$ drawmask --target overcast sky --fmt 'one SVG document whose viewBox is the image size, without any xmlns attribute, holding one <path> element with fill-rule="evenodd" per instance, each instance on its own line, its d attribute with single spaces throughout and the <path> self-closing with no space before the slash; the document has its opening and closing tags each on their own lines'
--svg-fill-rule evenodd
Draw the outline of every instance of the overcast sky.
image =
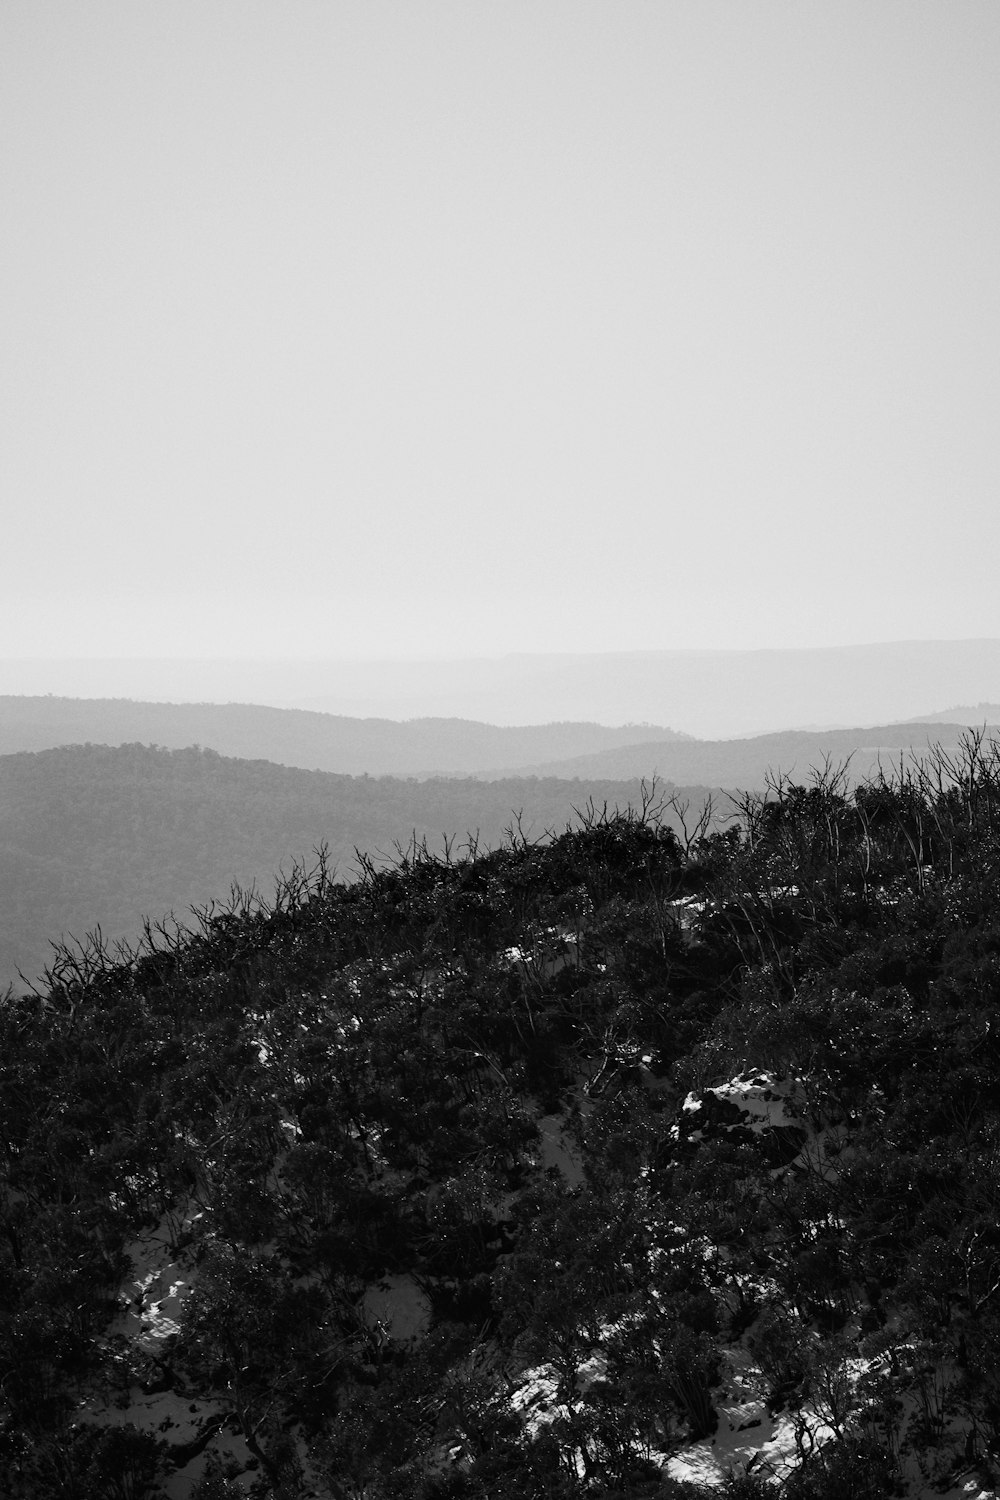
<svg viewBox="0 0 1000 1500">
<path fill-rule="evenodd" d="M 0 8 L 0 478 L 4 506 L 3 655 L 389 655 L 777 646 L 1000 635 L 1000 4 L 965 0 L 801 3 L 695 0 L 319 0 L 5 1 Z"/>
</svg>

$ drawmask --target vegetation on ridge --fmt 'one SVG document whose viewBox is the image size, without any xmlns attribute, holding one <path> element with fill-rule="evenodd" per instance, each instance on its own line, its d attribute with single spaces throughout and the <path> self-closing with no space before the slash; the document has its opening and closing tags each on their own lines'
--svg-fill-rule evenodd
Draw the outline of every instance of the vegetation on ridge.
<svg viewBox="0 0 1000 1500">
<path fill-rule="evenodd" d="M 516 814 L 531 833 L 563 826 L 588 796 L 624 803 L 638 795 L 639 784 L 542 780 L 404 779 L 348 776 L 226 757 L 197 746 L 172 751 L 158 746 L 85 744 L 0 757 L 0 991 L 20 973 L 34 980 L 51 957 L 51 942 L 69 934 L 81 936 L 98 925 L 110 941 L 138 937 L 144 915 L 182 914 L 236 883 L 270 890 L 275 872 L 323 842 L 341 879 L 356 870 L 355 850 L 389 864 L 396 840 L 426 839 L 432 850 L 442 850 L 445 838 L 477 830 L 481 846 L 496 846 Z M 706 794 L 692 788 L 687 796 L 699 803 Z"/>
<path fill-rule="evenodd" d="M 700 1496 L 706 1482 L 729 1496 L 816 1500 L 917 1493 L 1000 1463 L 1000 751 L 973 734 L 959 751 L 849 790 L 841 771 L 747 797 L 729 830 L 674 832 L 651 796 L 623 815 L 590 806 L 576 827 L 541 845 L 516 835 L 492 853 L 412 850 L 389 870 L 366 865 L 354 885 L 335 885 L 324 862 L 286 878 L 268 904 L 242 895 L 204 911 L 194 932 L 152 927 L 133 954 L 61 949 L 37 992 L 0 1008 L 0 1148 L 4 1157 L 0 1276 L 0 1491 L 16 1500 L 158 1496 L 443 1497 Z M 162 1246 L 162 1298 L 140 1274 L 152 1242 Z"/>
<path fill-rule="evenodd" d="M 207 745 L 223 755 L 349 775 L 462 775 L 486 774 L 516 775 L 518 765 L 637 742 L 687 738 L 673 730 L 648 724 L 613 727 L 590 722 L 561 722 L 512 726 L 455 718 L 427 717 L 402 720 L 366 718 L 249 703 L 162 703 L 120 699 L 69 698 L 50 696 L 0 696 L 0 751 L 8 753 L 92 742 L 102 744 L 153 743 L 179 749 L 195 744 Z"/>
</svg>

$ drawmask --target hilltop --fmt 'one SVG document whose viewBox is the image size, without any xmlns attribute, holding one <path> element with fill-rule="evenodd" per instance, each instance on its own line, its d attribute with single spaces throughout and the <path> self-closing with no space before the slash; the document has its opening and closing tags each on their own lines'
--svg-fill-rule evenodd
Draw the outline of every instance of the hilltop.
<svg viewBox="0 0 1000 1500">
<path fill-rule="evenodd" d="M 292 870 L 267 900 L 236 895 L 185 931 L 153 929 L 131 954 L 63 949 L 36 994 L 0 1005 L 0 1136 L 6 1192 L 0 1206 L 0 1491 L 16 1500 L 113 1494 L 174 1500 L 301 1499 L 521 1500 L 624 1496 L 663 1500 L 872 1500 L 881 1496 L 995 1496 L 1000 1450 L 1000 1200 L 1000 750 L 972 737 L 951 774 L 944 762 L 850 789 L 838 774 L 742 800 L 741 823 L 683 844 L 647 800 L 615 815 L 595 810 L 541 845 L 517 835 L 490 853 L 411 853 L 338 886 L 323 865 Z"/>
<path fill-rule="evenodd" d="M 1000 723 L 1000 704 L 982 701 L 974 705 L 960 705 L 934 713 L 922 716 L 924 721 L 938 723 L 955 723 L 971 726 L 994 725 Z"/>
<path fill-rule="evenodd" d="M 20 972 L 32 980 L 51 958 L 51 940 L 84 936 L 99 926 L 107 942 L 137 939 L 145 915 L 156 920 L 172 912 L 184 921 L 190 909 L 227 895 L 232 884 L 270 890 L 276 870 L 310 858 L 321 843 L 339 880 L 357 875 L 359 856 L 383 865 L 394 858 L 397 845 L 426 844 L 432 852 L 476 842 L 483 849 L 497 846 L 515 822 L 533 839 L 564 828 L 588 801 L 622 807 L 640 798 L 639 781 L 441 778 L 417 780 L 339 775 L 229 757 L 198 747 L 174 750 L 136 744 L 111 747 L 95 744 L 0 756 L 0 990 Z M 700 809 L 709 792 L 691 787 L 682 800 Z"/>
</svg>

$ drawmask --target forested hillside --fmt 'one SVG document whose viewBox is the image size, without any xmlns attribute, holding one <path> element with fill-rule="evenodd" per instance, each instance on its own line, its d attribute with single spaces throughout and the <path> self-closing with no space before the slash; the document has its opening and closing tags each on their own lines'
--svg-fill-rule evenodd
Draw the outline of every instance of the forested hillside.
<svg viewBox="0 0 1000 1500">
<path fill-rule="evenodd" d="M 162 703 L 115 699 L 68 698 L 51 696 L 0 696 L 0 754 L 85 743 L 116 745 L 139 742 L 180 749 L 196 743 L 233 758 L 269 760 L 292 767 L 353 775 L 478 774 L 499 768 L 501 774 L 531 762 L 576 755 L 636 742 L 685 738 L 672 730 L 648 724 L 613 727 L 595 723 L 565 722 L 510 727 L 455 718 L 416 718 L 402 722 L 383 718 L 360 718 L 250 703 Z"/>
<path fill-rule="evenodd" d="M 51 957 L 50 941 L 72 933 L 81 939 L 99 924 L 107 940 L 137 938 L 144 914 L 157 919 L 172 911 L 183 921 L 191 907 L 227 894 L 233 882 L 271 890 L 275 873 L 326 842 L 331 866 L 345 880 L 357 869 L 356 849 L 382 864 L 414 836 L 439 851 L 446 836 L 460 846 L 476 835 L 484 848 L 498 845 L 510 823 L 520 815 L 525 832 L 537 837 L 548 828 L 562 829 L 589 797 L 624 806 L 638 794 L 638 783 L 446 779 L 412 781 L 303 771 L 262 761 L 242 761 L 195 748 L 173 751 L 135 744 L 118 747 L 85 745 L 0 757 L 0 990 L 20 972 L 33 979 Z M 700 806 L 706 794 L 693 788 L 686 800 Z"/>
<path fill-rule="evenodd" d="M 972 737 L 957 757 L 850 791 L 838 773 L 744 798 L 740 825 L 682 844 L 646 798 L 624 816 L 591 815 L 542 846 L 522 837 L 479 857 L 413 855 L 340 886 L 321 868 L 293 873 L 271 900 L 208 913 L 194 934 L 156 933 L 125 963 L 98 951 L 62 954 L 40 992 L 0 1007 L 0 1137 L 5 1183 L 0 1234 L 0 1492 L 14 1500 L 126 1497 L 526 1500 L 603 1497 L 865 1500 L 879 1496 L 995 1496 L 1000 1440 L 1000 753 Z"/>
<path fill-rule="evenodd" d="M 972 718 L 965 725 L 953 722 L 912 722 L 830 730 L 786 731 L 740 739 L 637 743 L 525 766 L 522 774 L 563 777 L 628 779 L 656 775 L 675 782 L 697 782 L 734 789 L 759 790 L 771 774 L 783 774 L 801 782 L 827 760 L 846 763 L 851 781 L 862 781 L 904 760 L 927 755 L 938 744 L 953 750 L 970 727 L 982 726 L 984 720 Z"/>
</svg>

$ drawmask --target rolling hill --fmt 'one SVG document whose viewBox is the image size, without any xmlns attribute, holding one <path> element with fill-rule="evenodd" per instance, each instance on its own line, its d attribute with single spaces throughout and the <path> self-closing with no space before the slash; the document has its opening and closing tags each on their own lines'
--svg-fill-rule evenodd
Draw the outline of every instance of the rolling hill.
<svg viewBox="0 0 1000 1500">
<path fill-rule="evenodd" d="M 574 757 L 522 766 L 518 774 L 551 777 L 584 777 L 629 778 L 654 775 L 680 783 L 694 781 L 730 788 L 756 789 L 762 785 L 769 771 L 785 773 L 800 781 L 807 780 L 811 771 L 822 767 L 826 759 L 839 763 L 851 758 L 850 773 L 853 779 L 863 779 L 900 756 L 925 755 L 932 746 L 956 746 L 967 731 L 964 724 L 944 720 L 820 731 L 790 731 L 732 740 L 708 741 L 694 739 L 669 743 L 649 742 L 616 747 Z"/>
<path fill-rule="evenodd" d="M 520 839 L 477 857 L 417 856 L 344 886 L 315 871 L 261 904 L 233 899 L 182 934 L 156 934 L 124 963 L 91 946 L 34 996 L 0 999 L 0 1493 L 13 1500 L 791 1500 L 995 1500 L 1000 1439 L 1000 1113 L 1000 768 L 995 757 L 973 757 L 959 782 L 786 792 L 761 816 L 686 853 L 655 816 L 588 816 L 542 847 Z"/>
<path fill-rule="evenodd" d="M 498 767 L 513 770 L 522 763 L 583 754 L 636 742 L 680 739 L 678 731 L 647 724 L 612 728 L 594 723 L 562 723 L 506 727 L 460 719 L 426 718 L 406 721 L 352 718 L 325 713 L 241 703 L 159 703 L 120 699 L 67 698 L 48 696 L 0 696 L 0 754 L 82 743 L 153 743 L 176 749 L 198 743 L 240 759 L 266 759 L 288 766 L 354 775 L 476 774 Z"/>
<path fill-rule="evenodd" d="M 911 751 L 921 755 L 931 744 L 957 744 L 964 728 L 955 718 L 821 730 L 786 731 L 733 740 L 699 740 L 673 729 L 637 724 L 615 727 L 583 722 L 510 727 L 457 719 L 356 719 L 324 713 L 247 704 L 162 704 L 129 700 L 0 696 L 0 754 L 47 749 L 70 744 L 155 744 L 178 749 L 197 744 L 238 759 L 265 759 L 287 766 L 346 775 L 529 777 L 576 779 L 630 780 L 653 775 L 681 784 L 752 788 L 761 785 L 768 769 L 780 769 L 801 779 L 829 758 L 838 761 L 855 756 L 854 775 L 868 775 L 878 761 Z M 967 723 L 983 724 L 972 710 Z"/>
<path fill-rule="evenodd" d="M 50 942 L 70 933 L 81 938 L 99 924 L 108 940 L 138 937 L 142 915 L 188 914 L 189 908 L 226 895 L 233 881 L 269 892 L 275 872 L 299 859 L 311 864 L 313 852 L 324 841 L 341 879 L 357 873 L 356 849 L 382 863 L 414 837 L 440 850 L 447 834 L 460 849 L 472 832 L 484 847 L 497 845 L 519 815 L 524 833 L 533 838 L 566 825 L 589 798 L 623 807 L 640 799 L 639 782 L 446 779 L 409 780 L 336 775 L 226 757 L 202 748 L 171 750 L 139 745 L 85 745 L 0 756 L 0 990 L 21 971 L 33 979 L 51 956 Z M 688 794 L 695 803 L 704 795 L 697 789 Z"/>
</svg>

